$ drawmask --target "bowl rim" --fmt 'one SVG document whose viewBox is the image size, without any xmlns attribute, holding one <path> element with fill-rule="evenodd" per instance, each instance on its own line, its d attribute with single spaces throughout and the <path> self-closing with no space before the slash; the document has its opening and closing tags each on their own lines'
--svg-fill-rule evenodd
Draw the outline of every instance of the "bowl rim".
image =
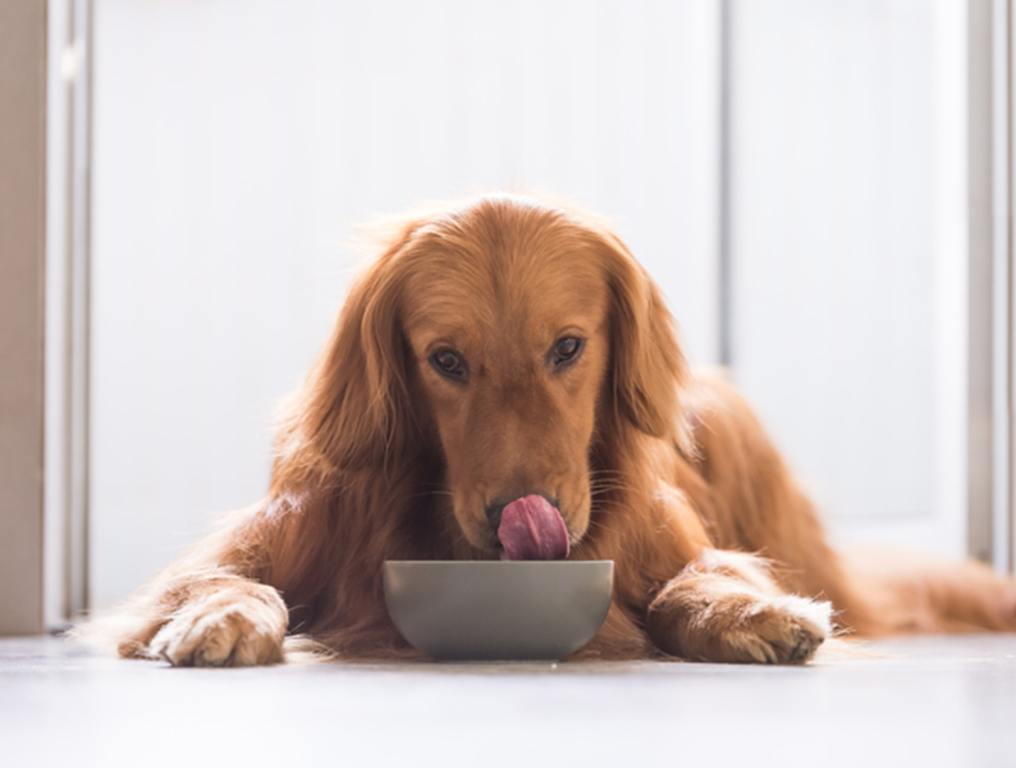
<svg viewBox="0 0 1016 768">
<path fill-rule="evenodd" d="M 520 566 L 531 567 L 550 566 L 555 567 L 589 565 L 614 565 L 615 561 L 611 559 L 583 560 L 408 560 L 386 559 L 384 565 L 392 564 L 397 565 L 448 566 L 496 566 L 500 567 L 511 566 L 516 567 Z"/>
</svg>

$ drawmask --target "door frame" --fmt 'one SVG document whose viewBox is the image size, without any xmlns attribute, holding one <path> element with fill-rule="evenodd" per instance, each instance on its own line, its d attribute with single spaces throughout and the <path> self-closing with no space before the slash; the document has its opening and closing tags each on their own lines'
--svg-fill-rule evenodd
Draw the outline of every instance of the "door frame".
<svg viewBox="0 0 1016 768">
<path fill-rule="evenodd" d="M 43 361 L 46 231 L 46 169 L 47 17 L 45 5 L 31 0 L 8 0 L 0 5 L 0 133 L 13 140 L 0 142 L 0 362 L 4 372 L 0 379 L 0 551 L 0 634 L 26 634 L 41 631 L 43 592 L 42 552 L 43 518 Z"/>
<path fill-rule="evenodd" d="M 46 254 L 45 425 L 44 561 L 45 587 L 43 611 L 47 628 L 58 629 L 88 609 L 88 514 L 89 492 L 90 363 L 91 139 L 92 37 L 93 3 L 89 0 L 49 0 L 49 107 L 47 196 L 49 241 Z"/>
<path fill-rule="evenodd" d="M 89 393 L 91 123 L 93 4 L 90 0 L 48 0 L 48 47 L 35 48 L 30 65 L 42 66 L 42 83 L 49 82 L 49 120 L 38 163 L 50 159 L 43 188 L 48 205 L 47 242 L 33 240 L 36 256 L 45 252 L 45 342 L 41 333 L 31 355 L 45 355 L 45 399 L 39 406 L 38 440 L 45 424 L 44 475 L 29 503 L 28 529 L 19 542 L 31 544 L 37 528 L 43 532 L 36 562 L 39 578 L 31 599 L 43 608 L 24 628 L 59 626 L 88 607 Z M 1016 529 L 1010 478 L 1013 474 L 1012 362 L 1014 358 L 1012 239 L 1012 20 L 1011 0 L 967 0 L 968 91 L 967 150 L 969 277 L 967 471 L 969 554 L 1012 571 Z M 732 263 L 729 251 L 730 199 L 730 80 L 732 0 L 719 2 L 722 82 L 718 101 L 723 132 L 717 170 L 720 177 L 720 296 L 729 298 Z M 18 0 L 3 7 L 5 13 L 16 7 L 39 7 L 30 0 Z M 0 578 L 6 558 L 5 541 L 0 537 Z M 729 301 L 722 311 L 721 328 L 729 328 Z M 729 338 L 721 341 L 723 360 L 730 362 Z M 22 110 L 5 110 L 6 120 L 22 116 Z M 0 487 L 5 504 L 12 489 Z M 0 25 L 0 33 L 11 33 L 12 25 Z M 27 367 L 42 372 L 41 362 Z"/>
<path fill-rule="evenodd" d="M 968 0 L 967 61 L 968 251 L 969 255 L 968 316 L 968 548 L 970 555 L 1006 572 L 1013 572 L 1014 533 L 1013 476 L 1013 368 L 1012 165 L 1013 128 L 1012 115 L 1012 0 Z"/>
</svg>

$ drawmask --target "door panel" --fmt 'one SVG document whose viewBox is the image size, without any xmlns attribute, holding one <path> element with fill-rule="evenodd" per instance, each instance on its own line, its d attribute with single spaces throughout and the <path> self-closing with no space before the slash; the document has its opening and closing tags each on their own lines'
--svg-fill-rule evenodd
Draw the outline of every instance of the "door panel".
<svg viewBox="0 0 1016 768">
<path fill-rule="evenodd" d="M 147 578 L 208 526 L 213 513 L 254 502 L 266 491 L 273 411 L 278 398 L 298 385 L 331 324 L 358 258 L 346 245 L 356 223 L 430 200 L 501 188 L 546 191 L 607 214 L 665 289 L 694 360 L 713 361 L 717 326 L 715 252 L 717 19 L 713 2 L 427 2 L 316 3 L 254 2 L 179 3 L 174 0 L 100 0 L 96 8 L 91 543 L 91 604 L 107 605 Z"/>
<path fill-rule="evenodd" d="M 771 0 L 733 4 L 732 185 L 733 359 L 737 381 L 750 396 L 843 539 L 872 538 L 956 554 L 965 552 L 966 287 L 963 49 L 964 21 L 962 3 Z"/>
</svg>

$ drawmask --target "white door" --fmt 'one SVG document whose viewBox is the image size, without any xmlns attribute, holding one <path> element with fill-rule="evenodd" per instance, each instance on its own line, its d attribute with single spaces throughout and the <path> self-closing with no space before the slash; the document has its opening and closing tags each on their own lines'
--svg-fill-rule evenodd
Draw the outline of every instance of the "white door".
<svg viewBox="0 0 1016 768">
<path fill-rule="evenodd" d="M 394 0 L 357 4 L 266 2 L 179 3 L 172 0 L 98 0 L 95 22 L 90 535 L 91 605 L 117 600 L 174 557 L 219 512 L 255 502 L 266 490 L 275 402 L 299 383 L 332 322 L 357 257 L 345 244 L 356 223 L 428 200 L 499 188 L 545 191 L 606 214 L 666 290 L 693 362 L 717 362 L 726 337 L 734 373 L 823 507 L 838 540 L 877 539 L 955 554 L 965 551 L 965 373 L 964 4 L 948 2 L 777 0 L 730 2 L 728 176 L 722 176 L 719 2 L 413 2 Z M 718 227 L 730 224 L 723 257 Z M 731 304 L 720 308 L 724 274 Z"/>
</svg>

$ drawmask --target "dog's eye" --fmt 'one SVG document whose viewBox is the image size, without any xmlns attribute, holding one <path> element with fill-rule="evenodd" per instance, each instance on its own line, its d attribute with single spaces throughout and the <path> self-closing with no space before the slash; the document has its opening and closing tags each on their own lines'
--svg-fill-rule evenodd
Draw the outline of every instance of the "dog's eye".
<svg viewBox="0 0 1016 768">
<path fill-rule="evenodd" d="M 560 338 L 556 341 L 552 351 L 552 362 L 556 367 L 560 367 L 569 363 L 575 360 L 579 354 L 582 348 L 582 341 L 579 337 L 568 336 Z"/>
<path fill-rule="evenodd" d="M 458 353 L 451 349 L 445 348 L 432 353 L 429 358 L 430 363 L 439 373 L 448 378 L 456 380 L 464 380 L 466 375 L 465 362 Z"/>
</svg>

